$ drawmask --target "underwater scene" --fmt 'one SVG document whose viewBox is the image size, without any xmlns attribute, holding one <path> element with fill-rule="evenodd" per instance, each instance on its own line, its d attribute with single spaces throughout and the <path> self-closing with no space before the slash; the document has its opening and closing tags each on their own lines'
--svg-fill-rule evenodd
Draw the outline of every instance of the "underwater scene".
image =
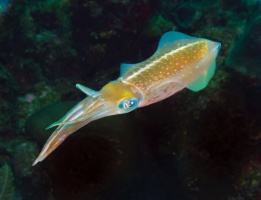
<svg viewBox="0 0 261 200">
<path fill-rule="evenodd" d="M 261 200 L 261 0 L 0 0 L 0 200 Z"/>
</svg>

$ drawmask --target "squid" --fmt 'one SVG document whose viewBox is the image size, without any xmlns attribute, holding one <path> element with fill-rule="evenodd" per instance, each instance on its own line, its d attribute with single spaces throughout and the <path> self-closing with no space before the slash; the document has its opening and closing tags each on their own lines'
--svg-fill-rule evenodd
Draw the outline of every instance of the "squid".
<svg viewBox="0 0 261 200">
<path fill-rule="evenodd" d="M 121 64 L 120 69 L 120 77 L 116 80 L 110 82 L 103 87 L 100 91 L 96 91 L 76 83 L 76 87 L 88 96 L 81 101 L 67 113 L 64 117 L 50 125 L 47 129 L 57 127 L 47 141 L 39 155 L 33 163 L 33 166 L 42 161 L 52 152 L 71 134 L 83 126 L 95 120 L 108 116 L 127 113 L 132 111 L 137 108 L 142 107 L 161 101 L 183 89 L 187 88 L 195 92 L 199 91 L 205 88 L 214 74 L 216 66 L 216 58 L 221 47 L 221 43 L 202 38 L 192 37 L 179 32 L 170 31 L 164 34 L 160 40 L 156 52 L 149 58 L 142 62 L 134 64 Z"/>
</svg>

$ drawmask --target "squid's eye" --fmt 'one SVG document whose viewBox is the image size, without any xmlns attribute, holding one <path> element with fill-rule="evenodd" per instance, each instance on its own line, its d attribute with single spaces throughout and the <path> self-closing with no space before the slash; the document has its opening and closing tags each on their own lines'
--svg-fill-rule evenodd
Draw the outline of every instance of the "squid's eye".
<svg viewBox="0 0 261 200">
<path fill-rule="evenodd" d="M 138 100 L 136 98 L 133 98 L 129 99 L 125 99 L 120 102 L 119 107 L 121 109 L 125 111 L 126 112 L 132 111 L 134 109 L 138 106 Z"/>
</svg>

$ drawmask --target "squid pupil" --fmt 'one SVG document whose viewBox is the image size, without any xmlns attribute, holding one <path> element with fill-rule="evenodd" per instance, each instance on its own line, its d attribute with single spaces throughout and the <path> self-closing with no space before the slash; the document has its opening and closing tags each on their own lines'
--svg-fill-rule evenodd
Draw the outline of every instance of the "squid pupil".
<svg viewBox="0 0 261 200">
<path fill-rule="evenodd" d="M 125 107 L 128 108 L 133 106 L 134 102 L 132 101 L 127 101 L 129 102 L 125 102 Z"/>
<path fill-rule="evenodd" d="M 119 104 L 119 108 L 122 109 L 127 109 L 125 110 L 133 108 L 136 106 L 137 102 L 137 100 L 135 99 L 133 100 L 124 100 Z"/>
</svg>

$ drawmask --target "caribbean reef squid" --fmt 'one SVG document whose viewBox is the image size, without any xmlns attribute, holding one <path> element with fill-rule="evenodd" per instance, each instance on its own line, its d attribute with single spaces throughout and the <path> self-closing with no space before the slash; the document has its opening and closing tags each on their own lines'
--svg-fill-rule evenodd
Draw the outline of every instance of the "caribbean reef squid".
<svg viewBox="0 0 261 200">
<path fill-rule="evenodd" d="M 220 43 L 206 39 L 193 37 L 177 32 L 170 31 L 164 34 L 160 39 L 157 50 L 151 57 L 144 61 L 136 64 L 121 64 L 120 69 L 120 77 L 116 80 L 112 81 L 107 84 L 99 91 L 95 91 L 82 85 L 78 84 L 75 86 L 88 96 L 74 107 L 63 117 L 58 121 L 50 125 L 47 129 L 58 126 L 52 134 L 44 146 L 40 154 L 33 164 L 34 165 L 43 160 L 53 151 L 71 134 L 83 126 L 92 121 L 108 116 L 127 113 L 137 108 L 146 106 L 162 100 L 185 88 L 189 89 L 196 92 L 206 87 L 214 74 L 216 66 L 216 58 L 221 46 Z"/>
</svg>

